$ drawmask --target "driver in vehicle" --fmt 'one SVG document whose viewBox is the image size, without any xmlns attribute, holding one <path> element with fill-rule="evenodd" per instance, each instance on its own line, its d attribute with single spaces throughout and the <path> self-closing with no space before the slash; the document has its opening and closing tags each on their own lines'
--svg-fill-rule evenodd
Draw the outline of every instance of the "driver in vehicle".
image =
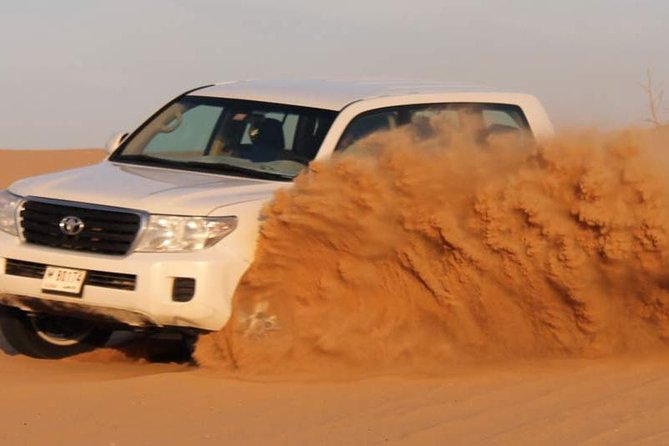
<svg viewBox="0 0 669 446">
<path fill-rule="evenodd" d="M 242 157 L 246 158 L 254 162 L 263 162 L 274 161 L 282 158 L 282 154 L 285 145 L 283 131 L 283 126 L 281 122 L 275 119 L 262 116 L 252 120 L 248 133 L 251 140 L 251 145 L 246 151 L 241 153 Z"/>
</svg>

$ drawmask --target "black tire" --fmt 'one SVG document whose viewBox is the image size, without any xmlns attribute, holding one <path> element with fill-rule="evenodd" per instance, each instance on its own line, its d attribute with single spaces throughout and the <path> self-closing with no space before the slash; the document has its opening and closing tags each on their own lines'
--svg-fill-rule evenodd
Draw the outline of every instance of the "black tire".
<svg viewBox="0 0 669 446">
<path fill-rule="evenodd" d="M 149 338 L 147 341 L 147 355 L 146 359 L 151 362 L 164 363 L 173 363 L 171 362 L 181 363 L 190 362 L 193 349 L 193 345 L 184 339 L 179 340 L 173 339 L 153 339 Z"/>
<path fill-rule="evenodd" d="M 101 328 L 93 323 L 80 319 L 60 316 L 29 314 L 17 309 L 8 307 L 0 309 L 0 329 L 9 345 L 15 349 L 18 353 L 38 359 L 58 359 L 90 351 L 105 344 L 112 334 L 112 330 Z"/>
</svg>

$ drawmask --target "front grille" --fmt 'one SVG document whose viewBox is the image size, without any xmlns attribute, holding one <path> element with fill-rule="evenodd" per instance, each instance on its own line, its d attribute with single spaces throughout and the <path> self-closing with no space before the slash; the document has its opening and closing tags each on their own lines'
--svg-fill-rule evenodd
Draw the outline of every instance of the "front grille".
<svg viewBox="0 0 669 446">
<path fill-rule="evenodd" d="M 140 228 L 141 220 L 140 216 L 135 213 L 103 209 L 93 209 L 82 206 L 50 203 L 39 201 L 29 200 L 24 203 L 21 213 L 21 224 L 23 237 L 27 243 L 64 249 L 114 255 L 122 255 L 127 254 L 137 235 Z M 79 218 L 83 223 L 83 229 L 78 235 L 67 235 L 61 229 L 60 225 L 64 218 L 73 216 Z"/>
<path fill-rule="evenodd" d="M 39 263 L 28 262 L 10 259 L 6 259 L 5 274 L 31 278 L 43 278 L 46 269 L 46 265 Z"/>
<path fill-rule="evenodd" d="M 85 285 L 125 290 L 135 290 L 137 277 L 131 274 L 117 273 L 101 271 L 88 270 L 84 284 Z M 41 279 L 44 275 L 47 265 L 40 263 L 30 262 L 12 259 L 6 259 L 5 274 L 30 278 L 36 278 Z"/>
</svg>

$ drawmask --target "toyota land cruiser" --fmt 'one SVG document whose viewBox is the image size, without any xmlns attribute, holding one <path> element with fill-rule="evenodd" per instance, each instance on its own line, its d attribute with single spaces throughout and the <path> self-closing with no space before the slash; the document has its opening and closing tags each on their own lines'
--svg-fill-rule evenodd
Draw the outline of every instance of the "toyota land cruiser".
<svg viewBox="0 0 669 446">
<path fill-rule="evenodd" d="M 456 121 L 464 113 L 475 113 L 486 131 L 500 130 L 523 132 L 536 138 L 552 134 L 551 124 L 543 108 L 534 96 L 442 83 L 306 81 L 244 81 L 211 85 L 188 91 L 166 104 L 133 132 L 116 135 L 108 144 L 109 158 L 96 165 L 20 180 L 0 193 L 0 326 L 8 342 L 20 353 L 40 358 L 56 358 L 87 351 L 105 343 L 114 329 L 132 327 L 137 329 L 182 332 L 189 336 L 222 328 L 230 316 L 232 296 L 240 279 L 253 260 L 261 208 L 278 188 L 285 187 L 314 159 L 325 159 L 374 132 L 422 122 L 434 115 L 446 113 Z"/>
</svg>

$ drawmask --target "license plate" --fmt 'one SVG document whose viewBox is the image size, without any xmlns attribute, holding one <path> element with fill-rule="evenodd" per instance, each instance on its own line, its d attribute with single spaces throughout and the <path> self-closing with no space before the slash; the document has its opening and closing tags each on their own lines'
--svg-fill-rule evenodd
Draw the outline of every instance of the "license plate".
<svg viewBox="0 0 669 446">
<path fill-rule="evenodd" d="M 80 270 L 57 267 L 47 266 L 42 282 L 42 289 L 45 291 L 49 291 L 76 295 L 80 295 L 86 276 L 86 270 Z"/>
</svg>

